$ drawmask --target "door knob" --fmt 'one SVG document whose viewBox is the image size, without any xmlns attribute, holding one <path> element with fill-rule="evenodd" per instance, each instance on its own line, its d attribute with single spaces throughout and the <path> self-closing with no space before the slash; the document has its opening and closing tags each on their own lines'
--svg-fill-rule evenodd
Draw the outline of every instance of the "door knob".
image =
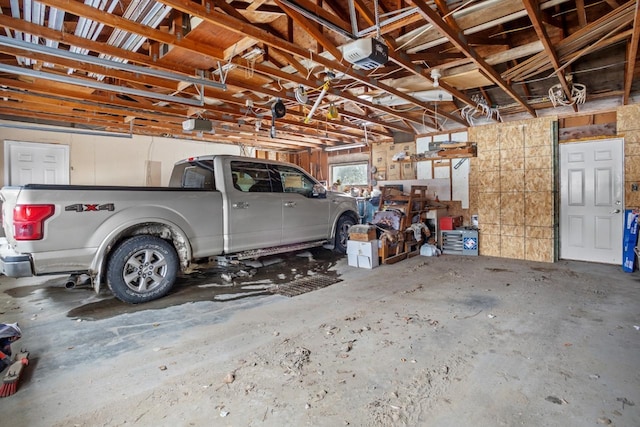
<svg viewBox="0 0 640 427">
<path fill-rule="evenodd" d="M 621 212 L 621 210 L 620 209 L 616 209 L 610 212 L 612 214 L 616 214 Z"/>
</svg>

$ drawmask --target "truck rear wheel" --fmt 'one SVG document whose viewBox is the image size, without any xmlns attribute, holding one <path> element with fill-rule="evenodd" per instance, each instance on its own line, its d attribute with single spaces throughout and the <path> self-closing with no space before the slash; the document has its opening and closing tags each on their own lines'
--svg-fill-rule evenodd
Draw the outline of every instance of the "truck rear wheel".
<svg viewBox="0 0 640 427">
<path fill-rule="evenodd" d="M 113 294 L 123 302 L 134 304 L 146 302 L 162 297 L 168 293 L 175 281 L 178 270 L 178 258 L 173 246 L 164 240 L 154 236 L 143 235 L 130 238 L 122 242 L 113 252 L 109 259 L 107 266 L 107 283 Z"/>
<path fill-rule="evenodd" d="M 335 234 L 334 251 L 344 254 L 347 252 L 347 244 L 349 236 L 349 229 L 355 224 L 355 220 L 351 217 L 347 215 L 343 215 L 338 221 Z"/>
</svg>

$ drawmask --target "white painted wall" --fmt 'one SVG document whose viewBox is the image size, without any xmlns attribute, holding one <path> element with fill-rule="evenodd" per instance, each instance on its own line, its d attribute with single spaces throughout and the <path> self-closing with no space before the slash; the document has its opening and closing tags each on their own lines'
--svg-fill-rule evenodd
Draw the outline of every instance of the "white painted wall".
<svg viewBox="0 0 640 427">
<path fill-rule="evenodd" d="M 449 167 L 437 167 L 438 160 L 430 161 L 432 160 L 422 161 L 417 163 L 417 180 L 428 180 L 433 179 L 440 180 L 444 179 L 451 180 L 451 199 L 457 201 L 461 201 L 463 210 L 469 208 L 469 169 L 470 163 L 468 159 L 463 162 L 459 159 L 451 159 L 451 177 L 449 171 Z M 448 134 L 441 134 L 433 136 L 418 137 L 416 140 L 416 153 L 423 153 L 429 150 L 429 143 L 433 141 L 456 141 L 463 142 L 468 140 L 467 132 L 459 132 Z M 449 196 L 441 196 L 441 192 L 438 197 L 442 200 L 447 200 Z M 435 166 L 432 162 L 436 162 Z M 455 168 L 456 164 L 459 167 Z"/>
<path fill-rule="evenodd" d="M 213 143 L 178 139 L 135 135 L 131 138 L 66 133 L 64 128 L 55 128 L 51 126 L 25 125 L 34 129 L 18 129 L 9 127 L 17 124 L 13 122 L 0 121 L 0 142 L 7 140 L 68 145 L 70 154 L 70 183 L 81 185 L 121 185 L 144 186 L 147 182 L 147 162 L 159 162 L 161 171 L 161 185 L 167 186 L 173 165 L 177 161 L 187 157 L 210 154 L 228 154 L 241 155 L 241 149 L 237 145 Z M 0 175 L 0 184 L 4 186 L 4 151 L 3 146 L 0 150 L 0 165 L 3 169 Z"/>
</svg>

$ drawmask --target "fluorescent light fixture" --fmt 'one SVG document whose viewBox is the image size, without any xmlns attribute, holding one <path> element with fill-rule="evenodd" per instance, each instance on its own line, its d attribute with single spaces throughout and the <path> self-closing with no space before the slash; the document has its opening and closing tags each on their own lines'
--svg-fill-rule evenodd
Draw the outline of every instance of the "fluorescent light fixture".
<svg viewBox="0 0 640 427">
<path fill-rule="evenodd" d="M 70 52 L 63 52 L 58 49 L 41 45 L 36 45 L 5 36 L 0 36 L 0 46 L 18 47 L 39 53 L 46 54 L 67 59 L 71 59 L 90 64 L 102 66 L 111 69 L 125 70 L 130 72 L 173 80 L 178 82 L 178 90 L 182 90 L 190 85 L 201 85 L 226 90 L 226 85 L 209 79 L 188 76 L 155 69 L 118 62 L 100 57 L 96 57 Z"/>
<path fill-rule="evenodd" d="M 6 72 L 20 76 L 25 76 L 39 78 L 52 81 L 77 85 L 119 93 L 152 98 L 172 103 L 177 103 L 195 106 L 201 106 L 205 103 L 199 100 L 179 97 L 143 90 L 109 84 L 102 83 L 84 79 L 77 78 L 70 76 L 56 74 L 39 71 L 27 68 L 13 66 L 0 63 L 0 71 Z"/>
<path fill-rule="evenodd" d="M 448 101 L 453 101 L 453 96 L 448 92 L 441 89 L 436 89 L 434 90 L 427 90 L 423 91 L 407 92 L 406 95 L 423 102 Z M 376 97 L 369 95 L 362 95 L 358 97 L 377 105 L 392 106 L 406 105 L 410 102 L 395 95 L 387 95 Z"/>
<path fill-rule="evenodd" d="M 323 151 L 331 152 L 335 151 L 352 149 L 364 147 L 367 145 L 363 143 L 353 143 L 355 144 L 351 144 L 334 146 L 325 147 Z"/>
</svg>

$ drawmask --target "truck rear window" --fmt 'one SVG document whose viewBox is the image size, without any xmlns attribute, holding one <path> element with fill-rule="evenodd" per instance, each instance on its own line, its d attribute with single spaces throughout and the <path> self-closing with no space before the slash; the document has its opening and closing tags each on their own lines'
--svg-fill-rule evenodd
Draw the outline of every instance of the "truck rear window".
<svg viewBox="0 0 640 427">
<path fill-rule="evenodd" d="M 181 163 L 175 165 L 169 183 L 169 187 L 214 190 L 215 188 L 215 184 L 213 176 L 213 160 L 193 160 L 195 161 Z"/>
</svg>

